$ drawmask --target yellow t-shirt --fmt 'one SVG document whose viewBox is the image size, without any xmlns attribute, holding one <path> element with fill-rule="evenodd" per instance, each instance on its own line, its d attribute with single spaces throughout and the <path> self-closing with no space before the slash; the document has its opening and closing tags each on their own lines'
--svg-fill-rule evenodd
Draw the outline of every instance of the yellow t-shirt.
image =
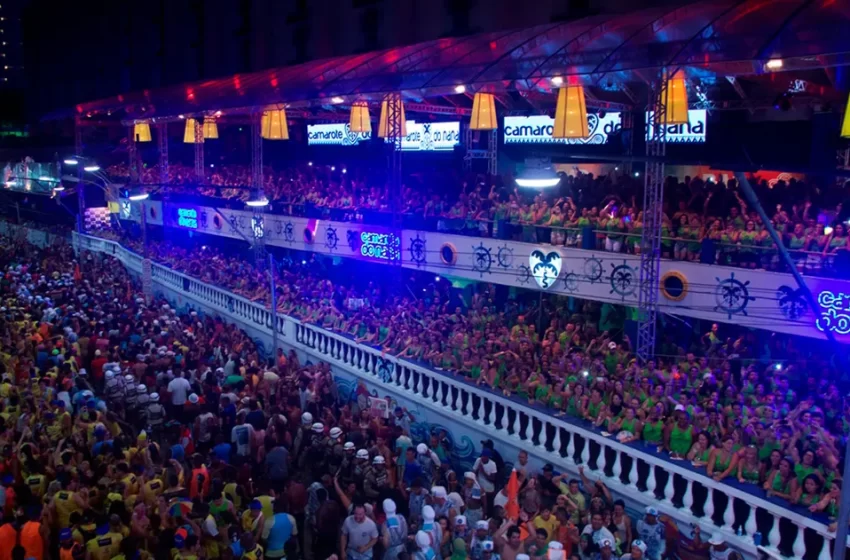
<svg viewBox="0 0 850 560">
<path fill-rule="evenodd" d="M 533 519 L 532 524 L 537 529 L 544 529 L 547 533 L 547 543 L 556 539 L 558 529 L 560 524 L 555 515 L 550 514 L 549 519 L 545 520 L 539 515 Z"/>
<path fill-rule="evenodd" d="M 87 551 L 91 554 L 93 560 L 111 560 L 120 550 L 120 544 L 123 539 L 122 535 L 118 533 L 111 532 L 92 539 L 87 542 L 86 547 Z"/>
</svg>

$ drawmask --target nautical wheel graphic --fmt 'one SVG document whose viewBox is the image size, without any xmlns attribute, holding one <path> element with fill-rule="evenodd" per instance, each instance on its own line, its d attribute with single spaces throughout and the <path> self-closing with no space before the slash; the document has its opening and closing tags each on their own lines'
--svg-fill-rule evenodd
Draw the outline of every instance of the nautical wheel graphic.
<svg viewBox="0 0 850 560">
<path fill-rule="evenodd" d="M 325 245 L 328 249 L 332 251 L 336 249 L 338 245 L 339 239 L 338 235 L 335 227 L 327 226 L 325 233 Z"/>
<path fill-rule="evenodd" d="M 724 279 L 716 278 L 718 283 L 715 289 L 715 311 L 720 311 L 727 314 L 730 321 L 733 315 L 740 314 L 747 315 L 746 309 L 750 301 L 754 301 L 757 298 L 749 295 L 749 287 L 750 281 L 742 282 L 735 278 L 735 273 L 731 272 L 729 278 Z"/>
<path fill-rule="evenodd" d="M 423 264 L 427 261 L 426 243 L 426 239 L 420 238 L 418 232 L 416 237 L 411 239 L 409 249 L 411 260 L 418 266 Z"/>
<path fill-rule="evenodd" d="M 628 296 L 632 295 L 636 290 L 638 282 L 635 269 L 627 264 L 627 261 L 624 260 L 622 264 L 617 265 L 611 263 L 612 270 L 609 277 L 611 289 L 609 293 L 618 295 L 624 299 Z"/>
<path fill-rule="evenodd" d="M 796 320 L 805 314 L 808 307 L 807 303 L 801 289 L 794 289 L 791 287 L 784 285 L 778 288 L 777 293 L 778 304 L 781 312 L 787 319 Z"/>
<path fill-rule="evenodd" d="M 513 249 L 506 244 L 498 248 L 497 255 L 497 263 L 499 267 L 507 269 L 512 267 L 513 261 Z"/>
<path fill-rule="evenodd" d="M 585 259 L 583 270 L 585 277 L 589 280 L 591 284 L 594 284 L 601 281 L 603 269 L 601 260 L 592 256 Z"/>
<path fill-rule="evenodd" d="M 567 272 L 564 276 L 563 280 L 565 289 L 573 293 L 579 290 L 579 279 L 578 275 L 572 272 Z"/>
<path fill-rule="evenodd" d="M 290 220 L 284 224 L 283 230 L 284 240 L 289 243 L 294 243 L 295 239 L 294 230 L 294 225 Z"/>
<path fill-rule="evenodd" d="M 473 270 L 479 272 L 481 277 L 486 273 L 490 273 L 493 259 L 492 260 L 491 249 L 486 247 L 482 243 L 478 246 L 473 246 Z"/>
<path fill-rule="evenodd" d="M 517 280 L 519 283 L 524 285 L 529 283 L 531 279 L 531 272 L 529 267 L 523 264 L 518 266 Z"/>
</svg>

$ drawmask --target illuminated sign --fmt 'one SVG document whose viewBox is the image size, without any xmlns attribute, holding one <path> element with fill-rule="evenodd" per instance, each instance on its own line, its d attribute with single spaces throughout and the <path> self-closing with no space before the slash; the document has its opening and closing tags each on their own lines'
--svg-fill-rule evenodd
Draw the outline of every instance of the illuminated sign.
<svg viewBox="0 0 850 560">
<path fill-rule="evenodd" d="M 409 119 L 406 123 L 407 134 L 402 140 L 401 147 L 403 151 L 451 151 L 460 141 L 460 122 L 447 122 L 419 123 Z"/>
<path fill-rule="evenodd" d="M 601 145 L 608 142 L 610 134 L 619 131 L 622 125 L 620 112 L 610 112 L 601 117 L 595 113 L 588 113 L 589 137 L 582 139 L 560 139 L 552 138 L 554 119 L 545 115 L 530 116 L 526 117 L 518 116 L 506 116 L 503 121 L 502 135 L 506 144 L 514 144 L 525 143 Z"/>
<path fill-rule="evenodd" d="M 198 220 L 197 222 L 198 215 L 197 210 L 189 208 L 177 208 L 178 224 L 180 226 L 193 229 L 197 229 L 198 225 Z"/>
<path fill-rule="evenodd" d="M 401 239 L 396 234 L 389 233 L 361 232 L 360 237 L 361 244 L 360 251 L 361 255 L 368 258 L 373 258 L 386 261 L 399 261 L 401 258 Z"/>
<path fill-rule="evenodd" d="M 548 248 L 546 249 L 535 249 L 529 256 L 529 265 L 531 274 L 539 286 L 544 290 L 550 288 L 557 280 L 561 272 L 562 266 L 562 256 L 555 248 Z"/>
<path fill-rule="evenodd" d="M 822 291 L 818 296 L 818 303 L 821 308 L 821 316 L 817 319 L 816 324 L 817 328 L 823 332 L 831 332 L 842 335 L 850 334 L 850 294 L 839 293 L 835 293 L 828 291 Z"/>
<path fill-rule="evenodd" d="M 666 130 L 666 143 L 704 143 L 706 140 L 706 133 L 707 123 L 706 118 L 707 112 L 703 109 L 699 110 L 688 110 L 688 116 L 689 120 L 688 124 L 676 125 L 667 125 Z M 647 132 L 647 140 L 650 139 L 654 131 L 653 112 L 646 112 Z"/>
<path fill-rule="evenodd" d="M 371 137 L 371 133 L 358 133 L 350 131 L 350 125 L 347 123 L 332 123 L 330 124 L 324 124 L 308 125 L 308 145 L 334 145 L 349 146 L 356 145 L 363 141 L 368 141 Z"/>
</svg>

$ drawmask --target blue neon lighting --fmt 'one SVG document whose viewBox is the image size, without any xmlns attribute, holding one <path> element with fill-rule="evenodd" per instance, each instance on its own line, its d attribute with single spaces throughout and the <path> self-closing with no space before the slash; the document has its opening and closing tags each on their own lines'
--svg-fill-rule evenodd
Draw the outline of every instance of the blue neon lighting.
<svg viewBox="0 0 850 560">
<path fill-rule="evenodd" d="M 401 257 L 401 241 L 400 237 L 392 233 L 385 233 L 365 232 L 365 231 L 360 234 L 361 245 L 360 249 L 361 255 L 365 257 L 388 261 L 398 261 Z"/>
<path fill-rule="evenodd" d="M 177 212 L 178 218 L 178 225 L 184 227 L 193 229 L 197 229 L 198 225 L 197 219 L 198 215 L 196 209 L 186 208 L 178 208 Z"/>
<path fill-rule="evenodd" d="M 836 293 L 829 291 L 822 291 L 818 296 L 818 303 L 821 308 L 821 316 L 817 319 L 816 324 L 817 328 L 823 332 L 831 332 L 843 335 L 850 334 L 850 294 Z"/>
</svg>

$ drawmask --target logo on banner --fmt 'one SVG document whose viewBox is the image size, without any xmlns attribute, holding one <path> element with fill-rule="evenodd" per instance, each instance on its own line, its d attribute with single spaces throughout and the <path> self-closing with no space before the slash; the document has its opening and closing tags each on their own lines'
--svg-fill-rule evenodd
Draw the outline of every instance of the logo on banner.
<svg viewBox="0 0 850 560">
<path fill-rule="evenodd" d="M 554 126 L 554 119 L 545 115 L 521 117 L 505 117 L 503 123 L 503 137 L 505 143 L 530 143 L 596 145 L 607 144 L 610 135 L 620 130 L 622 126 L 621 112 L 609 112 L 602 117 L 595 113 L 588 113 L 589 138 L 577 139 L 557 139 L 552 137 Z"/>
<path fill-rule="evenodd" d="M 448 122 L 418 123 L 412 120 L 407 120 L 406 127 L 408 133 L 402 140 L 401 147 L 403 151 L 451 151 L 460 141 L 460 122 Z"/>
<path fill-rule="evenodd" d="M 349 123 L 333 123 L 331 124 L 324 124 L 308 125 L 308 145 L 336 145 L 349 146 L 356 145 L 363 141 L 368 141 L 371 137 L 371 132 L 365 132 L 361 133 L 351 132 Z"/>
<path fill-rule="evenodd" d="M 817 302 L 822 307 L 820 316 L 816 322 L 816 327 L 822 332 L 831 332 L 842 335 L 850 334 L 850 294 L 828 291 L 823 291 L 818 294 Z"/>
<path fill-rule="evenodd" d="M 540 249 L 535 249 L 529 256 L 530 271 L 536 282 L 542 289 L 549 289 L 556 281 L 560 274 L 562 265 L 562 258 L 560 253 L 556 250 L 545 251 Z"/>
<path fill-rule="evenodd" d="M 706 140 L 706 110 L 700 109 L 698 110 L 688 110 L 688 117 L 689 121 L 687 124 L 675 125 L 666 125 L 666 143 L 704 143 Z M 647 132 L 646 140 L 648 140 L 653 136 L 655 125 L 653 121 L 654 113 L 650 111 L 646 112 Z"/>
</svg>

